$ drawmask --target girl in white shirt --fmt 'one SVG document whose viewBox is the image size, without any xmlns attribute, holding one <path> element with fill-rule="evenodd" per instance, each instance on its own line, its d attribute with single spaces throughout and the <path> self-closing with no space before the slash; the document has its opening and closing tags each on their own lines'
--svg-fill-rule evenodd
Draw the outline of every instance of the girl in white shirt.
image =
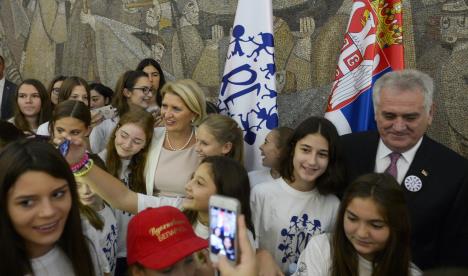
<svg viewBox="0 0 468 276">
<path fill-rule="evenodd" d="M 75 177 L 77 184 L 79 198 L 81 203 L 80 210 L 83 214 L 84 210 L 88 214 L 86 217 L 91 225 L 100 225 L 95 229 L 97 230 L 96 234 L 99 244 L 100 256 L 105 256 L 105 260 L 103 260 L 104 266 L 104 272 L 109 273 L 113 276 L 116 266 L 116 260 L 117 246 L 118 230 L 116 218 L 113 210 L 97 195 L 91 190 L 87 184 L 86 180 L 81 177 Z M 93 158 L 94 164 L 99 166 L 101 168 L 105 169 L 105 166 L 102 160 L 98 158 Z M 89 213 L 89 209 L 94 210 Z"/>
<path fill-rule="evenodd" d="M 85 139 L 90 130 L 91 116 L 89 109 L 82 101 L 66 100 L 58 104 L 54 110 L 49 126 L 51 131 L 51 140 L 55 145 L 59 145 L 66 140 L 70 140 L 74 138 L 78 138 Z M 97 251 L 99 257 L 100 267 L 104 267 L 105 271 L 110 272 L 109 265 L 104 253 L 100 250 L 100 243 L 98 231 L 102 230 L 104 224 L 98 213 L 88 206 L 83 205 L 79 202 L 79 209 L 85 226 L 83 230 L 85 234 L 92 242 Z M 91 158 L 95 159 L 99 159 L 98 155 L 92 155 Z"/>
<path fill-rule="evenodd" d="M 146 189 L 145 184 L 144 170 L 147 160 L 149 148 L 153 135 L 153 127 L 154 121 L 152 115 L 141 108 L 137 107 L 125 113 L 121 118 L 117 126 L 110 135 L 110 139 L 105 150 L 98 155 L 104 160 L 107 167 L 107 171 L 115 177 L 119 179 L 132 191 L 141 193 L 145 193 Z M 126 248 L 127 226 L 133 214 L 119 210 L 115 210 L 116 217 L 119 231 L 118 240 L 116 275 L 122 275 L 127 271 L 126 260 L 127 253 Z"/>
<path fill-rule="evenodd" d="M 98 274 L 93 268 L 93 260 L 97 263 L 94 250 L 83 234 L 78 206 L 78 198 L 75 180 L 68 165 L 58 151 L 51 144 L 31 139 L 27 139 L 12 143 L 3 149 L 0 155 L 0 218 L 2 222 L 0 229 L 0 243 L 4 248 L 0 253 L 0 275 L 18 276 L 31 275 L 39 276 L 52 275 L 76 275 L 93 276 Z"/>
<path fill-rule="evenodd" d="M 345 193 L 337 216 L 335 232 L 329 235 L 321 235 L 313 237 L 299 259 L 298 268 L 295 275 L 312 275 L 323 276 L 354 275 L 362 276 L 391 275 L 413 276 L 422 274 L 420 270 L 410 262 L 410 222 L 405 197 L 401 188 L 391 175 L 372 173 L 360 177 L 351 184 Z"/>
<path fill-rule="evenodd" d="M 282 177 L 274 180 L 257 185 L 252 189 L 251 198 L 251 205 L 259 248 L 269 251 L 283 272 L 289 275 L 295 271 L 300 252 L 305 248 L 310 238 L 315 235 L 332 231 L 339 204 L 338 198 L 333 194 L 343 182 L 343 172 L 336 129 L 331 122 L 323 118 L 317 117 L 310 117 L 302 122 L 294 131 L 289 141 L 282 160 L 280 172 Z"/>
</svg>

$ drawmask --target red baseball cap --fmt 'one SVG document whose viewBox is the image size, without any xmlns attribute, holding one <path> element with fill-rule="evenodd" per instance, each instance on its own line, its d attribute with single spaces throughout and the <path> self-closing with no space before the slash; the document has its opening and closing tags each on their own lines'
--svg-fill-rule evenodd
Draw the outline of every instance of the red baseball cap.
<svg viewBox="0 0 468 276">
<path fill-rule="evenodd" d="M 131 219 L 128 225 L 127 236 L 127 262 L 129 266 L 137 262 L 146 268 L 158 270 L 166 268 L 172 265 L 195 252 L 208 247 L 208 241 L 204 239 L 197 237 L 193 230 L 191 225 L 186 217 L 179 209 L 169 206 L 146 209 L 139 213 Z"/>
</svg>

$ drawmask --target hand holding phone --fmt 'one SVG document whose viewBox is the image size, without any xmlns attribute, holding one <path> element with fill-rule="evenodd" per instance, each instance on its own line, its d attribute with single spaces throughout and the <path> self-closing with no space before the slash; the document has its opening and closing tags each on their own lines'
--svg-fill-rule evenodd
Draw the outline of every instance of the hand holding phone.
<svg viewBox="0 0 468 276">
<path fill-rule="evenodd" d="M 218 254 L 224 255 L 230 262 L 235 264 L 238 259 L 237 246 L 238 248 L 237 229 L 237 218 L 240 212 L 240 204 L 237 199 L 218 195 L 210 196 L 209 204 L 210 226 L 210 259 L 214 262 L 218 262 Z"/>
<path fill-rule="evenodd" d="M 100 107 L 92 110 L 92 113 L 97 113 L 101 114 L 104 118 L 105 119 L 110 119 L 115 117 L 116 115 L 116 109 L 111 105 L 105 105 L 107 106 Z"/>
<path fill-rule="evenodd" d="M 248 276 L 252 276 L 259 275 L 257 269 L 257 265 L 255 253 L 250 243 L 248 236 L 248 230 L 245 224 L 245 217 L 241 214 L 238 219 L 238 223 L 239 251 L 239 263 L 235 264 L 229 263 L 225 257 L 220 257 L 219 262 L 214 264 L 215 267 L 218 268 L 222 276 L 235 276 L 239 275 Z"/>
</svg>

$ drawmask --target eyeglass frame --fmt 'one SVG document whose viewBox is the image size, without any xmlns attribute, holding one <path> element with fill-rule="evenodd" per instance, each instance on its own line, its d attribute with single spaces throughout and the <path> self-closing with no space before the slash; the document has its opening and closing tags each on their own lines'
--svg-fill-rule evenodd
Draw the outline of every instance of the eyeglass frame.
<svg viewBox="0 0 468 276">
<path fill-rule="evenodd" d="M 61 88 L 55 87 L 57 88 L 52 88 L 51 90 L 51 94 L 58 95 L 59 95 L 60 89 Z"/>
<path fill-rule="evenodd" d="M 139 90 L 145 95 L 152 95 L 153 93 L 153 89 L 150 87 L 133 87 L 132 90 Z"/>
</svg>

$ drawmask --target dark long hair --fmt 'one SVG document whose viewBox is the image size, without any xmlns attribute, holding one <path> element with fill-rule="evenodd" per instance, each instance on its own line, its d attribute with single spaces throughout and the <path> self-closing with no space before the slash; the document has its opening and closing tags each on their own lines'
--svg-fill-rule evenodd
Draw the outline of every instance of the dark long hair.
<svg viewBox="0 0 468 276">
<path fill-rule="evenodd" d="M 291 182 L 295 181 L 294 176 L 294 170 L 293 163 L 295 148 L 298 141 L 311 134 L 319 134 L 327 140 L 329 148 L 328 151 L 329 158 L 328 165 L 325 171 L 315 182 L 315 186 L 318 190 L 320 194 L 324 194 L 337 193 L 340 187 L 342 187 L 345 179 L 342 155 L 337 131 L 334 125 L 326 119 L 321 117 L 309 117 L 296 127 L 289 140 L 283 152 L 283 155 L 280 162 L 281 166 L 279 171 L 282 177 Z"/>
<path fill-rule="evenodd" d="M 87 105 L 89 108 L 90 104 L 90 89 L 88 84 L 87 81 L 80 77 L 76 76 L 70 76 L 72 77 L 67 77 L 63 82 L 60 88 L 58 100 L 58 103 L 69 99 L 74 88 L 78 86 L 83 86 L 85 89 L 88 97 L 88 101 Z"/>
<path fill-rule="evenodd" d="M 107 145 L 106 165 L 110 174 L 117 178 L 120 177 L 122 162 L 120 157 L 117 152 L 115 146 L 116 133 L 120 127 L 126 124 L 134 124 L 141 128 L 145 134 L 146 142 L 145 146 L 136 154 L 132 157 L 128 168 L 131 172 L 131 174 L 128 185 L 131 190 L 140 193 L 146 193 L 146 184 L 144 171 L 147 160 L 149 149 L 153 135 L 154 129 L 154 120 L 151 114 L 139 107 L 136 107 L 123 115 L 120 119 L 118 126 L 113 131 Z"/>
<path fill-rule="evenodd" d="M 162 105 L 162 100 L 161 89 L 164 85 L 166 83 L 164 74 L 162 69 L 159 63 L 155 60 L 151 58 L 147 58 L 142 60 L 141 60 L 139 64 L 137 66 L 136 70 L 141 71 L 146 67 L 151 65 L 151 66 L 155 67 L 158 71 L 160 76 L 159 86 L 157 91 L 155 91 L 156 93 L 156 101 L 157 105 L 161 107 Z"/>
<path fill-rule="evenodd" d="M 52 105 L 48 94 L 43 84 L 39 81 L 35 79 L 27 79 L 22 82 L 17 88 L 15 96 L 15 109 L 14 122 L 17 127 L 22 130 L 27 132 L 34 133 L 34 132 L 26 119 L 24 115 L 21 111 L 18 104 L 18 97 L 20 88 L 24 85 L 30 85 L 34 87 L 38 91 L 41 101 L 41 109 L 37 117 L 37 122 L 36 122 L 38 126 L 46 122 L 50 119 L 52 111 Z"/>
<path fill-rule="evenodd" d="M 201 162 L 201 164 L 205 163 L 210 165 L 213 178 L 216 188 L 216 194 L 236 198 L 241 203 L 241 212 L 245 217 L 246 225 L 255 238 L 255 231 L 252 219 L 252 215 L 250 207 L 250 184 L 247 172 L 243 166 L 237 161 L 229 157 L 223 156 L 210 156 L 205 158 Z M 190 222 L 193 224 L 196 219 L 197 212 L 187 210 L 183 212 L 188 216 Z"/>
<path fill-rule="evenodd" d="M 66 220 L 64 229 L 59 239 L 56 244 L 61 248 L 71 263 L 75 275 L 81 275 L 90 276 L 95 275 L 93 269 L 93 265 L 90 253 L 88 243 L 82 232 L 80 214 L 78 208 L 78 197 L 76 183 L 73 174 L 72 174 L 66 161 L 54 147 L 46 142 L 33 139 L 25 139 L 9 144 L 0 154 L 0 218 L 1 222 L 0 233 L 0 242 L 5 250 L 0 250 L 0 259 L 2 263 L 0 267 L 0 275 L 21 276 L 32 273 L 32 268 L 24 240 L 15 230 L 10 219 L 7 207 L 7 202 L 8 194 L 20 176 L 29 171 L 36 171 L 43 172 L 55 178 L 63 179 L 67 181 L 70 191 L 72 204 Z"/>
<path fill-rule="evenodd" d="M 129 100 L 124 94 L 125 89 L 132 91 L 139 78 L 144 77 L 149 77 L 146 73 L 142 71 L 126 71 L 118 80 L 116 86 L 114 90 L 114 94 L 112 100 L 112 106 L 116 108 L 119 116 L 121 116 L 130 110 Z"/>
<path fill-rule="evenodd" d="M 370 173 L 359 177 L 348 187 L 344 195 L 338 212 L 335 230 L 331 241 L 332 255 L 332 276 L 351 275 L 358 275 L 358 257 L 356 251 L 344 232 L 344 219 L 346 210 L 351 201 L 355 198 L 370 198 L 376 203 L 381 214 L 390 229 L 390 234 L 384 249 L 376 254 L 373 263 L 373 276 L 382 275 L 400 275 L 405 276 L 409 275 L 410 257 L 410 226 L 408 210 L 404 194 L 400 186 L 393 177 L 387 174 Z"/>
</svg>

